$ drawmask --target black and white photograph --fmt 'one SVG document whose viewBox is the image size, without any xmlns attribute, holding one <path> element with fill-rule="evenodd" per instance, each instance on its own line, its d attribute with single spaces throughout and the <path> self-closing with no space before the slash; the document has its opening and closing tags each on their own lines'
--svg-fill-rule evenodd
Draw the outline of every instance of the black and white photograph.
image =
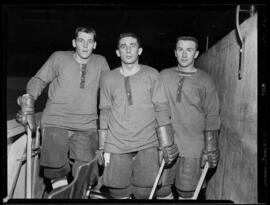
<svg viewBox="0 0 270 205">
<path fill-rule="evenodd" d="M 87 203 L 91 204 L 106 203 L 153 203 L 175 204 L 188 203 L 263 204 L 268 201 L 267 191 L 268 185 L 267 153 L 268 149 L 266 64 L 267 32 L 266 4 L 184 4 L 176 3 L 139 4 L 103 3 L 87 4 L 2 4 L 2 69 L 2 142 L 2 198 L 4 204 L 30 203 Z"/>
</svg>

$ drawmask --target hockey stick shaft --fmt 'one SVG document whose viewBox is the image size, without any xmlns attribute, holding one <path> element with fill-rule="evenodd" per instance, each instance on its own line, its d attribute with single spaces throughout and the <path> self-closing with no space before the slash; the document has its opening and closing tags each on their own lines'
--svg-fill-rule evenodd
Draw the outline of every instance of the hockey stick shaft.
<svg viewBox="0 0 270 205">
<path fill-rule="evenodd" d="M 198 183 L 192 198 L 190 199 L 196 200 L 198 196 L 200 191 L 206 175 L 209 168 L 209 164 L 206 160 L 206 163 L 203 170 Z"/>
<path fill-rule="evenodd" d="M 152 199 L 154 194 L 159 180 L 162 173 L 163 169 L 165 165 L 165 160 L 163 159 L 160 167 L 159 170 L 158 174 L 156 178 L 152 189 L 150 194 L 149 199 Z"/>
</svg>

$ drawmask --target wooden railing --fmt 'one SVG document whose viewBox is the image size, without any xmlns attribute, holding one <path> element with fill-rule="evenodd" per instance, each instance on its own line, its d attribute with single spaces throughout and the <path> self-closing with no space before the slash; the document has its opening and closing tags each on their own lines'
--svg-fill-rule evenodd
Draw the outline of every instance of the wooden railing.
<svg viewBox="0 0 270 205">
<path fill-rule="evenodd" d="M 25 127 L 23 126 L 14 119 L 7 121 L 7 138 L 9 141 L 9 137 L 10 138 L 23 133 L 26 132 Z M 43 113 L 40 112 L 35 114 L 35 119 L 38 123 L 39 122 L 41 118 L 41 114 Z"/>
<path fill-rule="evenodd" d="M 39 125 L 38 127 L 34 136 L 27 127 L 23 126 L 14 119 L 7 121 L 7 158 L 8 162 L 7 175 L 7 184 L 8 196 L 3 200 L 6 201 L 9 199 L 16 198 L 33 198 L 33 191 L 35 187 L 36 168 L 35 167 L 37 163 L 37 155 L 38 151 L 33 149 L 33 143 L 35 147 L 39 146 L 39 133 Z M 35 118 L 38 125 L 40 124 L 41 113 L 36 113 Z M 34 156 L 34 163 L 32 163 L 32 159 Z M 24 177 L 23 173 L 27 173 Z M 35 140 L 32 142 L 32 138 Z"/>
</svg>

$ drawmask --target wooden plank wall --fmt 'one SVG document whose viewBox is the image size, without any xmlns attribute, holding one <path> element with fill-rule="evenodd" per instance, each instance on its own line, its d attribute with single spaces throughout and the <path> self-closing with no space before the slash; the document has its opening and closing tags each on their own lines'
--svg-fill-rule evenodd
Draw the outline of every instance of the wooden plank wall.
<svg viewBox="0 0 270 205">
<path fill-rule="evenodd" d="M 209 183 L 207 190 L 207 199 L 218 199 L 231 200 L 236 203 L 258 203 L 257 188 L 257 49 L 257 13 L 255 15 L 246 20 L 241 24 L 240 28 L 242 35 L 245 39 L 245 50 L 243 79 L 238 80 L 239 58 L 239 45 L 236 39 L 236 30 L 232 31 L 206 52 L 202 54 L 196 62 L 196 66 L 205 70 L 213 77 L 216 83 L 221 103 L 221 116 L 222 122 L 219 145 L 221 152 L 221 157 L 219 165 L 215 173 Z"/>
</svg>

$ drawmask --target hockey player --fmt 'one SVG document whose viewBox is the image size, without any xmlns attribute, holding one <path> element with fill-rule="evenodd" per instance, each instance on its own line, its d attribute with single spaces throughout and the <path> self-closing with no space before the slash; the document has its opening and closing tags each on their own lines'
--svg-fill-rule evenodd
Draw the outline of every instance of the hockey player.
<svg viewBox="0 0 270 205">
<path fill-rule="evenodd" d="M 105 166 L 103 176 L 103 183 L 108 189 L 113 198 L 120 199 L 130 198 L 131 195 L 137 199 L 147 199 L 149 196 L 159 169 L 159 160 L 158 147 L 162 150 L 163 157 L 167 165 L 174 163 L 175 159 L 178 155 L 178 149 L 173 140 L 172 129 L 169 117 L 169 111 L 168 102 L 162 89 L 158 71 L 151 67 L 145 65 L 139 64 L 139 56 L 142 52 L 142 48 L 138 36 L 133 33 L 124 33 L 119 36 L 116 54 L 121 60 L 121 66 L 111 71 L 104 74 L 101 80 L 100 109 L 101 109 L 100 118 L 99 153 L 100 159 L 100 163 Z M 171 194 L 171 189 L 166 189 L 163 195 L 167 195 Z"/>
<path fill-rule="evenodd" d="M 75 31 L 75 35 L 72 44 L 76 51 L 60 51 L 54 52 L 36 74 L 28 82 L 26 90 L 27 94 L 20 97 L 18 101 L 22 108 L 18 115 L 18 120 L 25 124 L 29 124 L 29 127 L 33 130 L 35 129 L 34 110 L 34 104 L 37 99 L 45 87 L 49 84 L 48 99 L 41 118 L 42 132 L 42 145 L 40 163 L 44 171 L 44 177 L 52 182 L 53 188 L 60 184 L 63 185 L 67 183 L 66 177 L 72 170 L 72 175 L 75 176 L 77 168 L 82 164 L 91 161 L 95 156 L 97 145 L 97 97 L 100 78 L 103 72 L 110 69 L 106 60 L 103 56 L 92 53 L 97 44 L 96 39 L 96 31 L 90 27 L 78 27 Z"/>
<path fill-rule="evenodd" d="M 180 152 L 177 162 L 177 168 L 175 186 L 179 197 L 186 199 L 192 197 L 201 174 L 201 169 L 205 164 L 206 160 L 209 162 L 210 168 L 216 167 L 219 159 L 218 138 L 218 134 L 220 127 L 219 102 L 218 94 L 213 81 L 209 75 L 204 71 L 194 67 L 194 61 L 199 55 L 197 38 L 186 36 L 177 38 L 175 53 L 178 62 L 178 66 L 162 70 L 161 75 L 169 101 L 171 112 L 172 123 L 175 131 L 174 135 L 175 143 L 178 145 Z"/>
</svg>

